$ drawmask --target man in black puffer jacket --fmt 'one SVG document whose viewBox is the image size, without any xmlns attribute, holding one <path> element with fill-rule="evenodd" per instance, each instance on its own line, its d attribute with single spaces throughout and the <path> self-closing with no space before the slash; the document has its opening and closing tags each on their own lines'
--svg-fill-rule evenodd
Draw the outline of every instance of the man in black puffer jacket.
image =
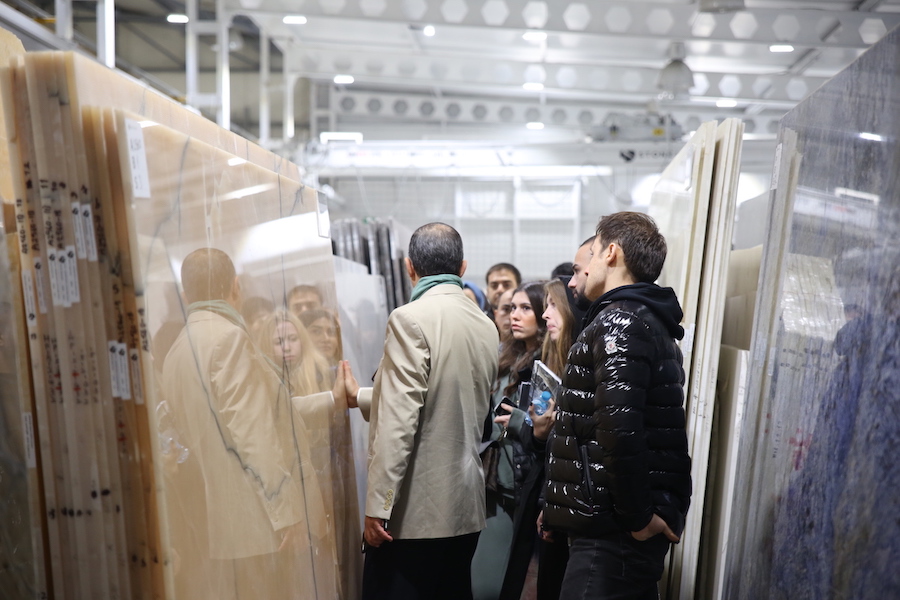
<svg viewBox="0 0 900 600">
<path fill-rule="evenodd" d="M 655 285 L 666 257 L 666 242 L 650 216 L 625 211 L 601 218 L 586 275 L 585 296 L 594 301 L 585 318 L 585 327 L 570 350 L 558 402 L 559 412 L 549 447 L 548 478 L 543 521 L 545 528 L 568 531 L 571 540 L 570 557 L 560 598 L 567 600 L 577 598 L 655 599 L 669 542 L 677 542 L 682 532 L 691 495 L 690 460 L 685 429 L 682 353 L 674 340 L 683 338 L 682 311 L 673 290 Z"/>
</svg>

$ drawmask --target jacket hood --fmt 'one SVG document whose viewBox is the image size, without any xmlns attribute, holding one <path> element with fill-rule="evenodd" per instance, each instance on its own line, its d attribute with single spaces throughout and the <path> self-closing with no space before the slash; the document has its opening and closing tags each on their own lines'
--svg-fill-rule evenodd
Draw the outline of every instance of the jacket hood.
<svg viewBox="0 0 900 600">
<path fill-rule="evenodd" d="M 683 317 L 683 312 L 673 289 L 669 287 L 663 288 L 655 284 L 641 282 L 616 288 L 605 293 L 592 304 L 585 318 L 585 325 L 591 322 L 606 306 L 615 301 L 626 300 L 632 300 L 643 304 L 659 318 L 673 338 L 680 340 L 684 337 L 684 330 L 680 324 Z"/>
</svg>

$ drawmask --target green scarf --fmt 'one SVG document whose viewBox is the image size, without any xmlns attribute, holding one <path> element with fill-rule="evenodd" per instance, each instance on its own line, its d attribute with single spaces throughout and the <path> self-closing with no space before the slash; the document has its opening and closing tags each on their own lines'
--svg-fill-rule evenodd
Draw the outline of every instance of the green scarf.
<svg viewBox="0 0 900 600">
<path fill-rule="evenodd" d="M 439 275 L 426 276 L 419 279 L 412 293 L 410 301 L 415 301 L 431 288 L 443 284 L 454 284 L 462 288 L 464 287 L 460 276 L 449 274 L 441 274 Z"/>
<path fill-rule="evenodd" d="M 208 301 L 200 301 L 192 303 L 188 306 L 188 315 L 198 311 L 206 311 L 216 313 L 242 329 L 246 330 L 246 325 L 241 315 L 230 304 L 223 300 L 212 300 Z"/>
</svg>

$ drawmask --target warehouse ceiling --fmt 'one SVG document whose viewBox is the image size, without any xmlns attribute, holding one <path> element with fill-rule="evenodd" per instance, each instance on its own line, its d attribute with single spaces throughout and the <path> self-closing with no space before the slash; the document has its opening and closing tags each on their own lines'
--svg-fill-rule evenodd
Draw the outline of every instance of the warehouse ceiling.
<svg viewBox="0 0 900 600">
<path fill-rule="evenodd" d="M 900 0 L 818 1 L 743 0 L 743 9 L 716 11 L 734 6 L 735 0 L 619 2 L 552 0 L 222 0 L 199 3 L 199 21 L 230 23 L 231 123 L 254 135 L 259 133 L 261 39 L 271 51 L 269 91 L 273 139 L 279 136 L 286 79 L 295 93 L 293 112 L 299 137 L 317 136 L 322 130 L 365 131 L 367 139 L 488 138 L 510 128 L 540 123 L 548 140 L 565 141 L 603 136 L 615 114 L 671 114 L 688 131 L 707 118 L 742 117 L 753 135 L 772 135 L 782 114 L 843 68 L 900 22 Z M 168 14 L 188 12 L 184 3 L 171 0 L 116 0 L 116 51 L 120 67 L 134 67 L 167 84 L 172 95 L 185 92 L 185 25 L 168 23 Z M 658 88 L 660 71 L 680 55 L 694 77 L 687 92 Z M 95 2 L 72 2 L 76 39 L 88 45 L 95 39 Z M 200 83 L 214 92 L 216 36 L 203 35 L 199 45 Z M 22 13 L 46 22 L 58 6 L 51 0 L 7 3 Z M 351 84 L 334 84 L 335 75 L 352 76 Z"/>
</svg>

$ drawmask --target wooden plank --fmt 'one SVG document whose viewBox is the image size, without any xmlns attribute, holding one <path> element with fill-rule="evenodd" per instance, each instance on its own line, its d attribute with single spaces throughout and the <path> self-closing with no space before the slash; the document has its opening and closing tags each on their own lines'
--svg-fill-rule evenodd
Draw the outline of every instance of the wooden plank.
<svg viewBox="0 0 900 600">
<path fill-rule="evenodd" d="M 33 286 L 35 310 L 27 315 L 29 346 L 42 465 L 42 476 L 47 522 L 47 539 L 52 579 L 51 589 L 57 598 L 66 598 L 69 580 L 63 555 L 68 555 L 72 533 L 68 520 L 63 519 L 61 507 L 66 504 L 67 491 L 64 485 L 65 477 L 66 449 L 60 429 L 59 400 L 56 378 L 59 369 L 56 339 L 52 323 L 53 316 L 50 310 L 49 284 L 46 266 L 48 249 L 42 221 L 40 201 L 32 167 L 35 163 L 31 126 L 31 108 L 28 102 L 25 81 L 24 62 L 21 58 L 11 62 L 8 77 L 3 78 L 4 97 L 16 106 L 13 122 L 7 121 L 10 134 L 10 155 L 21 168 L 11 169 L 16 195 L 16 215 L 19 232 L 19 253 L 24 289 Z"/>
<path fill-rule="evenodd" d="M 72 588 L 82 597 L 103 597 L 105 585 L 100 578 L 90 576 L 91 571 L 107 575 L 102 548 L 102 523 L 99 518 L 99 474 L 93 451 L 94 429 L 91 405 L 93 367 L 84 329 L 85 316 L 81 308 L 81 274 L 77 268 L 75 232 L 72 223 L 69 184 L 61 142 L 62 124 L 57 96 L 60 84 L 48 54 L 25 56 L 26 81 L 32 112 L 32 127 L 44 229 L 48 242 L 48 262 L 59 365 L 62 428 L 68 450 L 67 477 L 68 503 L 60 510 L 74 525 L 74 544 L 69 553 L 72 564 Z"/>
</svg>

